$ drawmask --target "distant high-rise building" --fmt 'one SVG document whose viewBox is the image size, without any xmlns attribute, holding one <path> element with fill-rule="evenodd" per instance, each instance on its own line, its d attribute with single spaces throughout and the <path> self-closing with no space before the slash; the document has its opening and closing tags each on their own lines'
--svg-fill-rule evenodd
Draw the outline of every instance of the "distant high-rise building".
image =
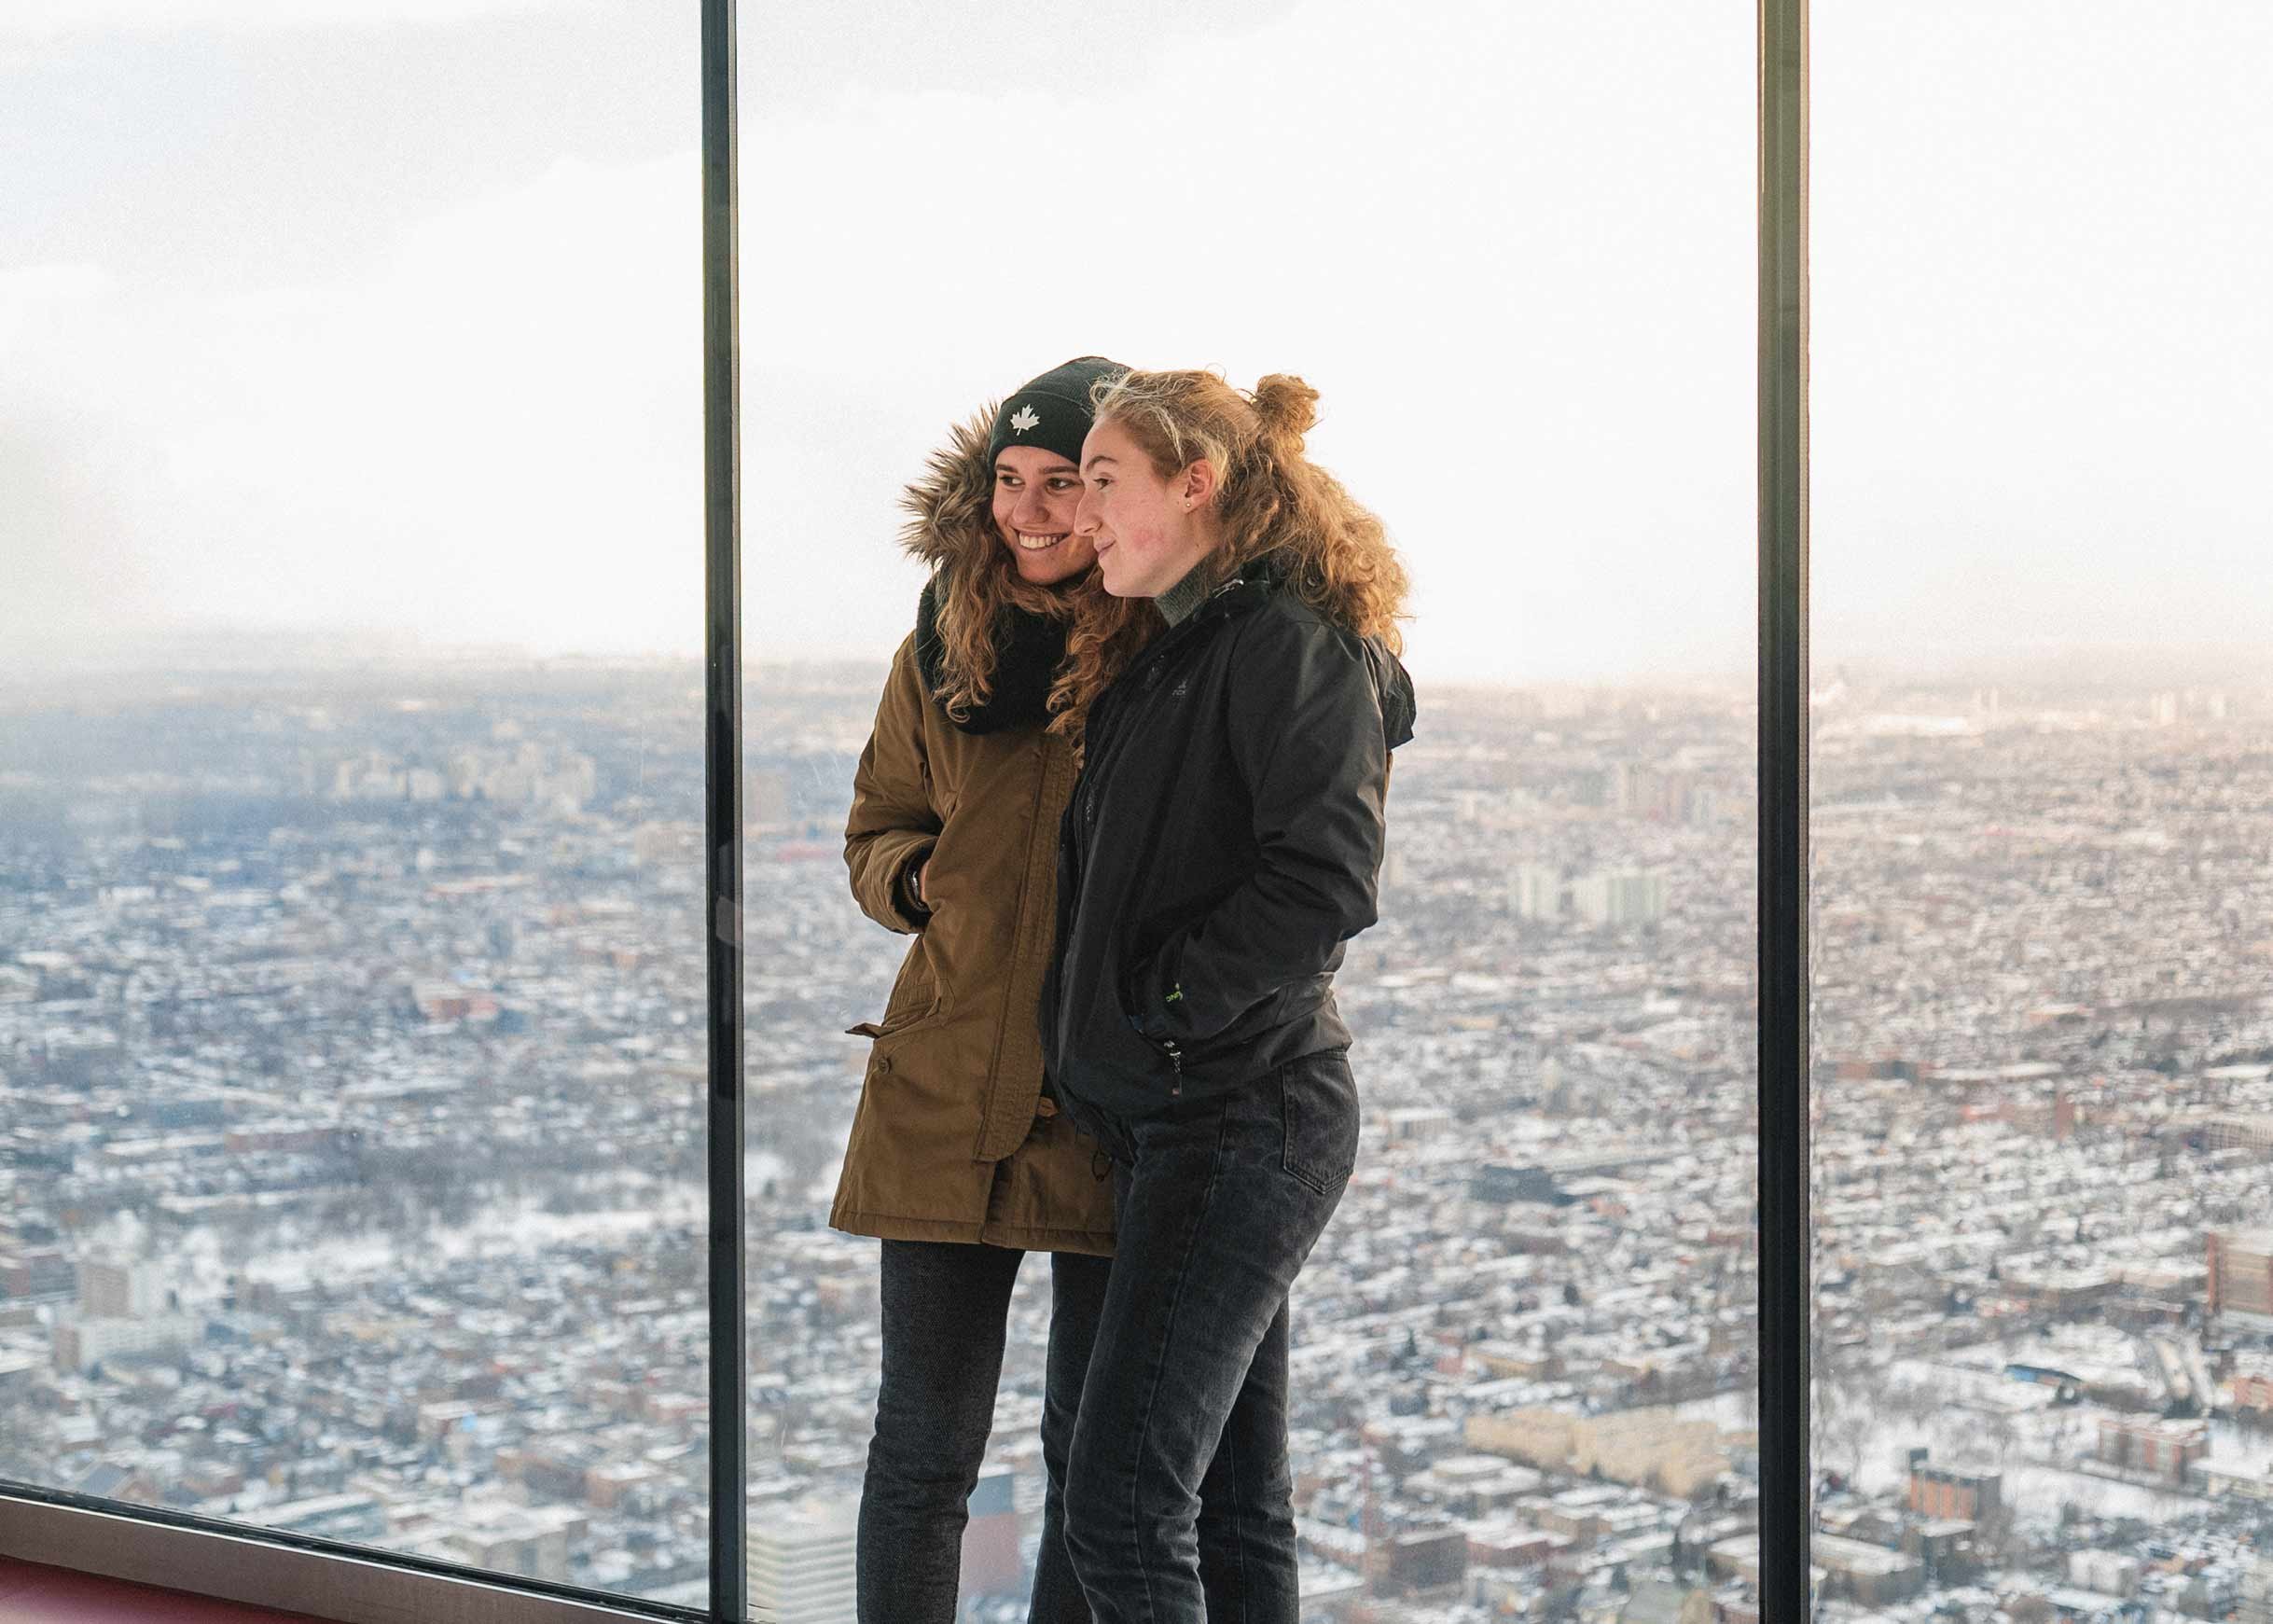
<svg viewBox="0 0 2273 1624">
<path fill-rule="evenodd" d="M 0 1234 L 0 1296 L 21 1299 L 66 1296 L 73 1290 L 77 1273 L 60 1247 L 47 1244 L 30 1244 Z"/>
<path fill-rule="evenodd" d="M 1914 1458 L 1910 1466 L 1905 1504 L 1910 1511 L 1921 1517 L 1976 1521 L 1996 1512 L 2002 1506 L 2002 1474 L 1934 1464 L 1923 1458 Z"/>
<path fill-rule="evenodd" d="M 589 1536 L 588 1519 L 582 1508 L 554 1505 L 524 1506 L 477 1501 L 462 1504 L 442 1541 L 444 1549 L 464 1562 L 485 1570 L 562 1583 L 570 1578 L 572 1550 L 583 1545 Z M 353 1516 L 353 1500 L 367 1497 L 341 1495 L 306 1504 Z M 295 1521 L 278 1525 L 314 1531 L 305 1515 Z"/>
<path fill-rule="evenodd" d="M 856 1624 L 856 1513 L 851 1505 L 827 1505 L 761 1513 L 751 1520 L 748 1564 L 749 1598 L 755 1614 L 776 1624 Z"/>
<path fill-rule="evenodd" d="M 1446 1596 L 1456 1592 L 1465 1577 L 1467 1556 L 1466 1532 L 1457 1526 L 1401 1533 L 1385 1541 L 1370 1541 L 1367 1556 L 1368 1575 L 1376 1596 Z"/>
<path fill-rule="evenodd" d="M 2213 1152 L 2235 1148 L 2273 1155 L 2273 1113 L 2228 1113 L 2211 1117 L 2203 1130 L 2204 1149 Z"/>
<path fill-rule="evenodd" d="M 1582 922 L 1594 926 L 1616 926 L 1656 922 L 1666 913 L 1666 883 L 1662 875 L 1638 870 L 1599 871 L 1579 877 L 1572 885 L 1573 907 Z"/>
<path fill-rule="evenodd" d="M 1518 915 L 1525 920 L 1550 920 L 1560 916 L 1562 909 L 1562 880 L 1559 870 L 1549 866 L 1525 863 L 1515 867 L 1511 886 L 1511 895 Z"/>
<path fill-rule="evenodd" d="M 2141 1476 L 2178 1483 L 2185 1482 L 2187 1468 L 2208 1452 L 2209 1436 L 2206 1423 L 2173 1421 L 2149 1416 L 2111 1415 L 2100 1418 L 2096 1459 Z"/>
<path fill-rule="evenodd" d="M 196 1331 L 196 1323 L 189 1315 L 158 1314 L 135 1318 L 66 1318 L 56 1324 L 52 1335 L 52 1357 L 58 1371 L 84 1374 L 107 1359 L 177 1353 L 190 1343 Z"/>
<path fill-rule="evenodd" d="M 2273 1328 L 2273 1229 L 2211 1231 L 2207 1237 L 2207 1311 L 2212 1316 L 2231 1316 Z"/>
<path fill-rule="evenodd" d="M 2230 1380 L 2234 1409 L 2273 1412 L 2273 1354 L 2243 1353 L 2237 1361 L 2238 1367 Z"/>
<path fill-rule="evenodd" d="M 1624 768 L 1614 780 L 1618 811 L 1631 816 L 1665 823 L 1697 822 L 1696 810 L 1700 795 L 1710 807 L 1712 793 L 1702 785 L 1695 772 L 1643 767 Z"/>
<path fill-rule="evenodd" d="M 165 1274 L 158 1263 L 93 1257 L 83 1264 L 80 1273 L 80 1310 L 89 1318 L 118 1319 L 142 1318 L 163 1312 L 169 1307 Z"/>
</svg>

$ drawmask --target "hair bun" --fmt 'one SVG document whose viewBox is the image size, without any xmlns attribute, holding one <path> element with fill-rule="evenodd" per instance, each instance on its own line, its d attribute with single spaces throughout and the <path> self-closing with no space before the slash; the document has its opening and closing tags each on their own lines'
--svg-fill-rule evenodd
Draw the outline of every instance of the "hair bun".
<svg viewBox="0 0 2273 1624">
<path fill-rule="evenodd" d="M 1266 436 L 1275 439 L 1291 440 L 1298 447 L 1304 436 L 1315 424 L 1318 392 L 1295 374 L 1272 374 L 1261 378 L 1253 394 L 1253 403 Z"/>
</svg>

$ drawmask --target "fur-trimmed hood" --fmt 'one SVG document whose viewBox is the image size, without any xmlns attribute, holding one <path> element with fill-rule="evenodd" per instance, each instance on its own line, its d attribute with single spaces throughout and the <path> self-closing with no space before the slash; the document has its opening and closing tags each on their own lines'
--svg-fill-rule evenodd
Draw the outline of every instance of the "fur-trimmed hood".
<svg viewBox="0 0 2273 1624">
<path fill-rule="evenodd" d="M 1004 567 L 997 558 L 1003 544 L 991 513 L 995 473 L 988 448 L 996 408 L 991 408 L 951 429 L 949 444 L 933 454 L 923 479 L 907 488 L 901 505 L 911 515 L 901 538 L 908 552 L 933 570 L 919 602 L 914 648 L 926 690 L 943 702 L 952 695 L 948 642 L 940 625 L 949 604 L 981 587 L 979 570 Z M 1049 694 L 1066 650 L 1067 622 L 1061 615 L 1039 615 L 1000 604 L 988 633 L 991 647 L 984 696 L 964 693 L 949 713 L 959 729 L 974 734 L 1047 724 Z"/>
<path fill-rule="evenodd" d="M 991 520 L 993 469 L 986 451 L 997 407 L 991 404 L 953 429 L 946 445 L 931 453 L 924 477 L 906 487 L 900 506 L 910 516 L 902 532 L 902 545 L 910 556 L 933 567 L 963 565 L 985 559 L 1000 543 Z"/>
</svg>

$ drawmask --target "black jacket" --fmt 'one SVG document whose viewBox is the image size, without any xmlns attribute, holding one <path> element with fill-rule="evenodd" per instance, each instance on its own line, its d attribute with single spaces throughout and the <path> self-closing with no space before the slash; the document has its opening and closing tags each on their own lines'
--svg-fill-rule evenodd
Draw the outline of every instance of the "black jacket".
<svg viewBox="0 0 2273 1624">
<path fill-rule="evenodd" d="M 1161 634 L 1093 705 L 1087 726 L 1085 768 L 1060 824 L 1057 940 L 1039 1010 L 1051 1090 L 1079 1123 L 1098 1110 L 1126 1120 L 1242 1084 L 1299 1055 L 1350 1043 L 1330 987 L 1346 941 L 1375 922 L 1390 751 L 1410 739 L 1416 709 L 1409 676 L 1382 644 L 1334 626 L 1282 585 L 1268 559 L 1219 589 L 1184 622 Z"/>
</svg>

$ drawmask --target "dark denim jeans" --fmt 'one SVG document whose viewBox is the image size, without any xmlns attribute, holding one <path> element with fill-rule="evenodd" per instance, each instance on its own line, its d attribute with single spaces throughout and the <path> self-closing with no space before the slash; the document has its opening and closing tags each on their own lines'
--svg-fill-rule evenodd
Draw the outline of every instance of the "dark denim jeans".
<svg viewBox="0 0 2273 1624">
<path fill-rule="evenodd" d="M 882 1377 L 857 1527 L 857 1595 L 860 1624 L 951 1624 L 957 1612 L 963 1534 L 994 1415 L 1011 1292 L 1024 1252 L 981 1244 L 882 1241 Z M 1090 1624 L 1090 1613 L 1063 1546 L 1063 1486 L 1082 1385 L 1107 1287 L 1111 1259 L 1052 1253 L 1053 1301 L 1041 1434 L 1047 1482 L 1044 1522 L 1029 1616 L 1034 1624 Z"/>
<path fill-rule="evenodd" d="M 1287 1444 L 1289 1289 L 1337 1204 L 1355 1160 L 1359 1109 L 1345 1050 L 1332 1049 L 1299 1058 L 1238 1090 L 1132 1121 L 1106 1120 L 1104 1140 L 1115 1159 L 1118 1248 L 1083 1394 L 1066 1484 L 1065 1539 L 1098 1624 L 1298 1624 L 1296 1554 Z"/>
</svg>

